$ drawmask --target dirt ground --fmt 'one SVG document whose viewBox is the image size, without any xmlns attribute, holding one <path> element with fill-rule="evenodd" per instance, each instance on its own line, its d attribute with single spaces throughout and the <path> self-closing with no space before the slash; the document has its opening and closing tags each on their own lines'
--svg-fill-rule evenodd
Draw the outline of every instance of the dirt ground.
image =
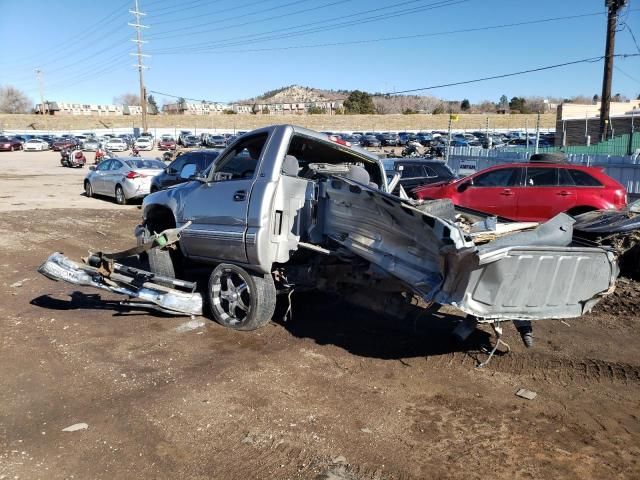
<svg viewBox="0 0 640 480">
<path fill-rule="evenodd" d="M 453 311 L 443 311 L 412 325 L 389 321 L 331 298 L 300 295 L 293 298 L 293 319 L 282 321 L 282 307 L 268 326 L 255 332 L 234 332 L 209 320 L 167 317 L 119 306 L 116 296 L 48 280 L 35 271 L 50 252 L 61 251 L 76 260 L 90 249 L 112 250 L 130 246 L 141 213 L 136 206 L 118 207 L 109 200 L 82 197 L 83 171 L 59 168 L 56 153 L 1 153 L 0 254 L 0 479 L 170 478 L 209 479 L 306 479 L 551 478 L 640 478 L 640 316 L 640 286 L 630 281 L 594 313 L 580 319 L 541 322 L 535 325 L 536 346 L 526 351 L 512 325 L 504 327 L 512 352 L 498 357 L 485 369 L 474 368 L 489 340 L 488 330 L 475 333 L 464 345 L 454 344 L 449 334 L 460 317 Z M 534 401 L 514 396 L 519 387 L 538 392 Z M 63 433 L 62 428 L 86 422 L 88 429 Z"/>
</svg>

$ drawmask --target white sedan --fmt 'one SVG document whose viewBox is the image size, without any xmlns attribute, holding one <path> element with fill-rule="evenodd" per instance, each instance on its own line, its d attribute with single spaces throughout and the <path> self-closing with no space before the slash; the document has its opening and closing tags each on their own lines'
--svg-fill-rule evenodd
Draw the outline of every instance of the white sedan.
<svg viewBox="0 0 640 480">
<path fill-rule="evenodd" d="M 23 151 L 42 151 L 49 150 L 49 144 L 45 140 L 39 139 L 31 139 L 23 144 Z"/>
<path fill-rule="evenodd" d="M 148 137 L 140 137 L 135 141 L 134 146 L 139 150 L 147 150 L 149 151 L 153 149 L 153 140 Z"/>
<path fill-rule="evenodd" d="M 108 140 L 106 144 L 105 145 L 105 149 L 112 151 L 125 151 L 129 148 L 128 147 L 127 143 L 121 138 L 113 138 L 109 140 Z"/>
</svg>

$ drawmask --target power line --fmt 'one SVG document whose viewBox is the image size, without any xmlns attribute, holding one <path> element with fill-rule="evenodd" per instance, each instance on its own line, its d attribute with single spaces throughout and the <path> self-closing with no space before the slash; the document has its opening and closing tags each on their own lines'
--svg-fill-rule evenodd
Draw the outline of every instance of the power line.
<svg viewBox="0 0 640 480">
<path fill-rule="evenodd" d="M 19 60 L 23 61 L 32 58 L 47 56 L 47 52 L 55 52 L 60 55 L 53 55 L 53 58 L 66 56 L 70 53 L 64 48 L 68 45 L 82 45 L 78 48 L 86 47 L 84 44 L 78 43 L 90 36 L 95 37 L 97 28 L 104 28 L 106 24 L 111 23 L 119 17 L 124 15 L 121 10 L 130 2 L 127 0 L 110 13 L 88 27 L 83 31 L 77 32 L 73 37 L 38 52 L 32 55 L 24 56 Z M 40 65 L 56 63 L 50 59 Z M 103 32 L 99 37 L 105 38 Z M 23 66 L 28 66 L 28 64 L 19 64 Z M 0 63 L 10 62 L 5 60 Z M 12 66 L 17 67 L 14 63 Z M 121 15 L 115 15 L 119 13 Z"/>
<path fill-rule="evenodd" d="M 179 6 L 173 5 L 159 8 L 154 10 L 154 14 L 149 14 L 148 18 L 154 18 L 167 15 L 173 13 L 177 12 L 181 12 L 185 10 L 190 10 L 202 4 L 210 5 L 214 3 L 218 3 L 222 0 L 193 0 L 195 1 L 181 3 Z M 147 3 L 146 5 L 147 11 L 152 4 Z M 162 12 L 159 15 L 158 12 Z"/>
<path fill-rule="evenodd" d="M 470 0 L 441 0 L 436 2 L 417 7 L 407 9 L 364 18 L 358 13 L 350 14 L 300 25 L 297 28 L 312 26 L 356 16 L 361 18 L 335 24 L 303 30 L 294 31 L 289 27 L 282 28 L 255 34 L 247 34 L 229 38 L 224 41 L 219 40 L 215 42 L 210 41 L 167 48 L 156 53 L 166 53 L 174 51 L 184 51 L 185 48 L 192 51 L 209 48 L 212 46 L 228 47 L 302 35 L 321 31 L 325 31 L 387 19 L 415 12 L 451 6 L 472 1 Z M 408 0 L 389 6 L 369 10 L 368 13 L 386 10 L 390 8 L 411 3 L 415 3 L 420 0 Z M 278 32 L 287 32 L 280 35 L 269 35 Z M 200 32 L 191 32 L 192 34 L 203 33 L 207 33 L 202 31 Z"/>
<path fill-rule="evenodd" d="M 605 11 L 584 14 L 550 18 L 520 22 L 462 29 L 409 35 L 347 41 L 322 43 L 318 44 L 296 45 L 277 47 L 270 47 L 250 49 L 234 50 L 227 50 L 217 53 L 222 54 L 256 52 L 299 49 L 328 47 L 377 43 L 389 41 L 404 40 L 449 35 L 454 34 L 476 32 L 530 25 L 573 19 L 604 15 Z M 158 55 L 175 55 L 175 53 L 170 53 L 152 52 Z M 219 48 L 213 48 L 207 51 L 217 50 Z"/>
<path fill-rule="evenodd" d="M 184 20 L 199 19 L 211 16 L 217 16 L 225 12 L 237 10 L 248 7 L 269 2 L 274 0 L 261 0 L 249 3 L 222 9 L 217 9 L 213 12 L 207 13 L 202 13 L 199 15 L 181 18 L 171 18 L 171 19 L 157 22 L 153 22 L 153 26 L 169 23 L 176 23 L 186 21 Z M 183 12 L 186 10 L 190 10 L 197 7 L 183 8 L 181 7 L 175 11 L 178 12 Z M 172 13 L 168 12 L 160 15 L 150 15 L 149 18 L 165 17 L 167 13 Z M 258 11 L 245 13 L 246 16 L 261 13 Z M 207 26 L 211 23 L 209 22 L 202 24 Z M 217 18 L 216 21 L 220 21 Z M 200 26 L 199 24 L 194 26 Z"/>
<path fill-rule="evenodd" d="M 628 73 L 617 66 L 614 66 L 614 69 L 618 70 L 619 72 L 628 78 L 634 81 L 639 84 L 640 84 L 640 80 L 629 74 Z"/>
<path fill-rule="evenodd" d="M 516 72 L 490 76 L 474 79 L 448 83 L 398 91 L 374 94 L 374 96 L 386 96 L 410 93 L 468 84 L 481 82 L 496 79 L 504 78 L 553 69 L 573 65 L 584 63 L 594 63 L 602 60 L 605 56 L 598 56 L 551 65 L 533 68 Z M 223 102 L 192 98 L 151 90 L 150 92 L 166 97 L 175 98 L 183 98 L 186 100 L 190 100 L 199 102 L 206 101 L 210 103 L 223 103 L 227 104 L 230 102 Z M 640 56 L 640 54 L 616 54 L 615 57 L 626 58 Z M 328 101 L 342 99 L 340 98 L 328 99 Z"/>
<path fill-rule="evenodd" d="M 221 41 L 223 46 L 233 46 L 239 42 L 253 42 L 279 38 L 301 33 L 312 32 L 317 31 L 317 27 L 307 30 L 292 31 L 292 27 L 286 27 L 258 33 L 239 35 L 214 42 L 210 41 L 187 45 L 186 48 L 206 47 L 212 45 L 218 45 Z M 317 26 L 337 21 L 343 21 L 348 18 L 354 17 L 358 17 L 363 20 L 361 11 L 351 14 L 339 16 L 298 25 L 295 28 L 299 29 L 307 27 Z M 367 12 L 369 14 L 386 10 L 401 6 L 419 2 L 423 0 L 405 0 L 388 6 L 371 9 Z M 216 29 L 207 29 L 189 33 L 197 35 L 197 34 L 214 32 L 219 31 Z M 425 8 L 434 5 L 442 4 L 443 0 L 439 0 L 433 4 L 427 4 Z M 178 47 L 173 47 L 164 50 L 176 50 L 185 48 L 185 45 Z M 320 29 L 328 30 L 334 27 L 331 25 L 325 25 Z M 279 32 L 286 32 L 281 35 L 267 36 L 272 34 L 276 34 Z M 444 0 L 444 2 L 449 2 L 453 0 Z M 403 13 L 408 12 L 405 9 Z"/>
<path fill-rule="evenodd" d="M 231 29 L 248 25 L 286 17 L 317 10 L 343 3 L 349 2 L 354 0 L 339 0 L 331 3 L 322 5 L 312 8 L 308 8 L 270 17 L 248 21 L 231 25 L 226 25 L 222 27 L 215 27 L 214 32 Z M 250 15 L 272 11 L 290 6 L 297 5 L 307 2 L 311 0 L 296 0 L 291 2 L 273 7 L 271 7 L 253 12 Z M 156 35 L 151 38 L 158 39 L 162 39 L 182 37 L 182 34 L 166 35 L 168 33 L 185 31 L 185 27 L 175 28 L 177 29 L 168 30 Z M 248 14 L 245 14 L 219 19 L 216 21 L 220 23 L 241 18 L 245 18 Z M 188 27 L 189 30 L 202 26 L 210 25 L 210 21 Z M 192 31 L 190 35 L 195 34 Z"/>
<path fill-rule="evenodd" d="M 105 58 L 101 58 L 97 63 L 84 64 L 81 72 L 70 73 L 54 80 L 53 87 L 49 86 L 49 90 L 59 88 L 59 86 L 65 86 L 69 83 L 73 83 L 79 78 L 94 78 L 103 70 L 106 65 L 116 65 L 118 64 L 125 65 L 125 61 L 127 57 L 128 48 L 122 49 L 115 54 Z"/>
<path fill-rule="evenodd" d="M 640 46 L 637 41 L 635 36 L 631 28 L 626 22 L 621 22 L 628 31 L 632 38 L 636 48 L 640 54 Z"/>
<path fill-rule="evenodd" d="M 504 74 L 489 76 L 470 80 L 455 82 L 424 87 L 404 90 L 379 94 L 379 95 L 384 96 L 417 92 L 467 84 L 476 83 L 489 80 L 504 78 L 563 67 L 583 63 L 594 63 L 606 58 L 603 54 L 602 56 L 588 58 L 567 62 L 546 66 L 540 67 Z M 626 58 L 631 57 L 638 57 L 640 54 L 615 54 L 614 57 Z"/>
</svg>

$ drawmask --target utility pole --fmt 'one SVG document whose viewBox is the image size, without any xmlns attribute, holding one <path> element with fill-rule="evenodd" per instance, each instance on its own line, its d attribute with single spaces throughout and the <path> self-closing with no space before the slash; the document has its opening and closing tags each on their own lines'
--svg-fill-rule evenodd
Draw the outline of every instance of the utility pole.
<svg viewBox="0 0 640 480">
<path fill-rule="evenodd" d="M 452 127 L 453 116 L 450 112 L 449 116 L 448 129 L 448 135 L 447 137 L 448 139 L 446 147 L 446 151 L 445 164 L 447 164 L 447 166 L 449 162 L 451 145 L 452 133 L 451 131 Z"/>
<path fill-rule="evenodd" d="M 132 53 L 130 54 L 137 57 L 137 65 L 133 65 L 138 68 L 140 88 L 140 97 L 142 113 L 142 122 L 143 132 L 147 132 L 147 106 L 146 89 L 144 83 L 144 79 L 143 70 L 149 67 L 144 66 L 143 61 L 143 57 L 150 57 L 150 55 L 146 55 L 142 53 L 142 44 L 147 42 L 142 40 L 141 33 L 141 28 L 149 28 L 149 27 L 141 24 L 140 17 L 147 14 L 140 12 L 138 0 L 135 0 L 135 10 L 129 10 L 135 17 L 135 24 L 129 23 L 128 24 L 136 29 L 136 39 L 131 40 L 137 44 L 137 53 Z"/>
<path fill-rule="evenodd" d="M 42 70 L 36 68 L 35 72 L 38 80 L 39 86 L 40 99 L 41 101 L 40 108 L 40 112 L 43 116 L 45 115 L 44 94 L 44 90 L 42 76 Z"/>
<path fill-rule="evenodd" d="M 604 63 L 604 69 L 602 89 L 600 116 L 600 140 L 604 142 L 607 138 L 607 125 L 610 114 L 610 106 L 613 66 L 615 47 L 615 36 L 617 23 L 618 13 L 621 8 L 625 6 L 628 0 L 605 0 L 605 5 L 608 9 L 607 30 Z"/>
<path fill-rule="evenodd" d="M 535 154 L 539 154 L 539 149 L 540 129 L 540 114 L 539 110 L 537 114 L 536 129 L 536 133 L 535 150 Z"/>
</svg>

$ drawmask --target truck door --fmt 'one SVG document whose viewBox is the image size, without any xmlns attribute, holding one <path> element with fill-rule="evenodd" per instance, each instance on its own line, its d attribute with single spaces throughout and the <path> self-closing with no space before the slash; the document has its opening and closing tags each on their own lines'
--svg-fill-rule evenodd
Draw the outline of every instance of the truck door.
<svg viewBox="0 0 640 480">
<path fill-rule="evenodd" d="M 184 233 L 181 240 L 183 247 L 190 256 L 242 263 L 247 262 L 246 245 L 247 216 L 252 187 L 256 179 L 259 164 L 269 133 L 261 133 L 245 137 L 216 162 L 209 175 L 207 182 L 203 182 L 185 196 L 184 205 L 179 223 L 194 222 Z"/>
</svg>

